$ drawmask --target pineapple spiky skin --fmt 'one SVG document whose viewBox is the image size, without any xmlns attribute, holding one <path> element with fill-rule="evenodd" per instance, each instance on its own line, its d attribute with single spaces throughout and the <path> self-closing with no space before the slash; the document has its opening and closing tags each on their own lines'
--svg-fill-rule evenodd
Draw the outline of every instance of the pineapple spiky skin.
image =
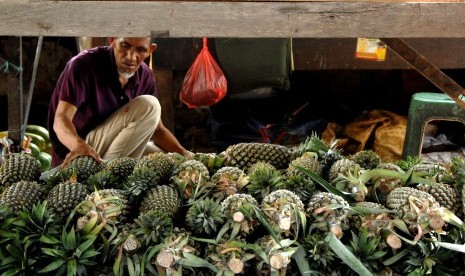
<svg viewBox="0 0 465 276">
<path fill-rule="evenodd" d="M 209 198 L 201 199 L 193 203 L 189 208 L 186 215 L 186 224 L 192 232 L 197 234 L 209 236 L 211 234 L 216 233 L 219 227 L 224 221 L 224 217 L 221 211 L 221 207 L 220 203 Z"/>
<path fill-rule="evenodd" d="M 144 156 L 139 159 L 134 167 L 134 170 L 145 167 L 150 169 L 152 171 L 156 172 L 158 179 L 158 183 L 167 181 L 171 174 L 172 174 L 175 167 L 175 164 L 172 158 L 168 154 L 160 152 L 155 152 L 148 155 Z"/>
<path fill-rule="evenodd" d="M 353 154 L 349 158 L 355 162 L 363 168 L 363 169 L 368 170 L 376 168 L 381 162 L 381 158 L 380 157 L 377 153 L 372 150 L 366 149 L 368 150 L 362 150 Z"/>
<path fill-rule="evenodd" d="M 310 153 L 307 152 L 293 160 L 291 162 L 288 166 L 286 172 L 287 176 L 289 176 L 299 174 L 305 174 L 298 168 L 301 167 L 319 176 L 323 175 L 322 174 L 322 166 L 318 160 L 318 155 Z"/>
<path fill-rule="evenodd" d="M 420 198 L 425 199 L 432 203 L 436 202 L 434 197 L 428 193 L 414 188 L 408 187 L 398 187 L 393 190 L 388 194 L 386 202 L 386 206 L 391 209 L 397 210 L 408 204 L 408 199 L 411 195 L 416 198 Z"/>
<path fill-rule="evenodd" d="M 57 185 L 50 190 L 46 198 L 50 211 L 60 218 L 63 218 L 67 216 L 73 211 L 75 207 L 79 204 L 86 198 L 87 194 L 87 190 L 86 186 L 78 182 L 74 182 L 66 181 L 68 182 L 63 182 Z"/>
<path fill-rule="evenodd" d="M 254 217 L 248 217 L 239 209 L 243 206 L 249 209 L 248 211 L 253 212 L 249 207 L 254 206 L 258 208 L 258 204 L 257 200 L 250 195 L 246 194 L 242 194 L 238 193 L 229 196 L 221 202 L 221 211 L 224 215 L 226 220 L 233 223 L 239 223 L 240 227 L 241 233 L 249 234 L 258 224 L 258 220 Z"/>
<path fill-rule="evenodd" d="M 12 184 L 4 189 L 0 197 L 0 203 L 8 207 L 11 211 L 15 212 L 20 211 L 24 209 L 30 209 L 35 204 L 39 202 L 44 199 L 45 195 L 44 190 L 42 185 L 34 181 L 27 181 L 23 180 Z"/>
<path fill-rule="evenodd" d="M 255 172 L 257 169 L 265 167 L 272 170 L 277 168 L 272 165 L 269 163 L 260 161 L 253 164 L 247 168 L 247 174 L 251 174 Z"/>
<path fill-rule="evenodd" d="M 226 161 L 225 165 L 238 167 L 243 170 L 247 170 L 248 167 L 257 162 L 266 162 L 278 169 L 286 169 L 291 159 L 292 152 L 290 148 L 281 145 L 273 144 L 250 142 L 252 143 L 240 143 L 229 146 L 225 151 Z"/>
<path fill-rule="evenodd" d="M 355 209 L 362 208 L 362 211 L 357 212 L 349 213 L 349 220 L 351 225 L 351 229 L 358 229 L 362 227 L 367 229 L 369 236 L 380 236 L 383 231 L 387 228 L 392 219 L 390 212 L 384 205 L 378 203 L 372 202 L 356 202 L 353 206 Z"/>
<path fill-rule="evenodd" d="M 211 180 L 213 187 L 213 198 L 214 198 L 220 201 L 232 194 L 236 193 L 241 192 L 244 187 L 248 184 L 248 179 L 242 170 L 236 167 L 231 167 L 227 166 L 219 169 L 212 175 Z"/>
<path fill-rule="evenodd" d="M 415 188 L 422 191 L 426 192 L 432 195 L 439 204 L 439 205 L 448 209 L 455 214 L 459 214 L 459 210 L 461 210 L 461 205 L 460 198 L 455 188 L 450 185 L 439 182 L 437 186 L 433 186 L 419 183 Z"/>
<path fill-rule="evenodd" d="M 360 171 L 361 169 L 360 165 L 359 165 L 353 161 L 347 158 L 342 158 L 334 162 L 334 163 L 331 167 L 328 176 L 328 181 L 331 182 L 335 180 L 339 175 L 340 174 L 347 176 L 351 173 L 353 174 L 356 171 Z"/>
<path fill-rule="evenodd" d="M 347 220 L 349 203 L 343 197 L 327 192 L 318 192 L 312 196 L 307 205 L 306 213 L 311 219 L 312 227 L 326 232 L 330 231 L 339 238 L 342 238 L 343 232 L 348 224 Z M 342 207 L 334 209 L 327 207 L 337 205 Z"/>
<path fill-rule="evenodd" d="M 134 158 L 130 157 L 122 157 L 114 159 L 107 164 L 106 169 L 107 170 L 118 179 L 119 182 L 122 183 L 131 175 L 137 162 L 138 161 Z"/>
<path fill-rule="evenodd" d="M 283 186 L 283 188 L 292 191 L 297 195 L 300 197 L 303 202 L 307 202 L 314 193 L 317 192 L 317 188 L 313 180 L 310 179 L 302 175 L 298 174 L 296 175 L 292 175 L 287 177 Z"/>
<path fill-rule="evenodd" d="M 247 189 L 247 193 L 253 196 L 257 201 L 261 201 L 264 197 L 273 191 L 277 190 L 281 188 L 285 185 L 285 178 L 282 172 L 276 169 L 263 166 L 255 169 L 252 173 L 248 175 L 248 179 L 249 183 L 246 187 Z"/>
<path fill-rule="evenodd" d="M 170 179 L 171 184 L 178 188 L 181 194 L 184 199 L 190 199 L 194 200 L 201 197 L 207 193 L 208 183 L 210 180 L 210 175 L 207 167 L 201 162 L 197 160 L 187 160 L 180 164 L 174 171 Z"/>
<path fill-rule="evenodd" d="M 78 156 L 70 162 L 68 166 L 62 169 L 63 174 L 67 176 L 66 180 L 75 174 L 78 182 L 82 183 L 86 182 L 89 177 L 94 174 L 104 169 L 106 164 L 97 162 L 95 159 L 89 156 Z"/>
<path fill-rule="evenodd" d="M 152 188 L 144 197 L 140 207 L 140 213 L 144 214 L 154 210 L 158 212 L 165 213 L 172 217 L 177 213 L 179 208 L 181 204 L 181 199 L 178 190 L 168 185 L 159 185 L 159 186 Z"/>
<path fill-rule="evenodd" d="M 265 215 L 274 227 L 277 232 L 287 236 L 291 234 L 297 237 L 300 221 L 299 216 L 305 216 L 304 206 L 300 198 L 294 193 L 288 190 L 281 189 L 273 192 L 264 197 L 261 205 L 261 209 Z"/>
<path fill-rule="evenodd" d="M 0 166 L 0 183 L 3 188 L 14 183 L 22 180 L 29 181 L 38 181 L 41 174 L 40 165 L 38 161 L 32 156 L 28 154 L 24 153 L 12 153 L 5 156 L 5 164 Z"/>
<path fill-rule="evenodd" d="M 374 201 L 384 205 L 386 202 L 387 196 L 394 188 L 400 187 L 404 185 L 404 181 L 398 178 L 390 177 L 376 177 L 376 176 L 372 179 L 373 185 L 369 185 L 369 198 Z M 403 173 L 404 171 L 397 165 L 393 163 L 382 163 L 377 166 L 377 169 L 383 169 L 390 170 Z"/>
</svg>

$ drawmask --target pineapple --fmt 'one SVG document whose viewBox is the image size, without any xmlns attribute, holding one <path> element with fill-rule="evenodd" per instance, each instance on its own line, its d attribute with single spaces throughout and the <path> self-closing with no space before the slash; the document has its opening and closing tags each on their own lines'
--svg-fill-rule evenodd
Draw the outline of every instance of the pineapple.
<svg viewBox="0 0 465 276">
<path fill-rule="evenodd" d="M 161 243 L 165 241 L 165 239 L 171 235 L 173 231 L 173 222 L 170 214 L 165 213 L 158 210 L 153 210 L 146 213 L 141 214 L 135 219 L 130 232 L 143 246 L 148 247 L 148 246 Z"/>
<path fill-rule="evenodd" d="M 63 182 L 52 188 L 49 192 L 46 198 L 49 207 L 51 212 L 55 214 L 59 218 L 64 218 L 70 214 L 75 208 L 78 205 L 86 198 L 87 194 L 87 190 L 86 186 L 78 182 L 66 181 L 68 182 Z"/>
<path fill-rule="evenodd" d="M 0 197 L 0 204 L 1 204 L 9 208 L 12 212 L 16 212 L 25 209 L 29 209 L 36 204 L 45 198 L 43 186 L 34 181 L 27 181 L 23 180 L 12 184 L 4 189 Z"/>
<path fill-rule="evenodd" d="M 347 217 L 349 212 L 348 208 L 349 206 L 348 202 L 338 195 L 326 192 L 318 192 L 310 199 L 307 206 L 306 213 L 310 218 L 311 230 L 316 229 L 322 230 L 323 232 L 331 231 L 336 237 L 341 238 L 344 230 L 348 227 Z"/>
<path fill-rule="evenodd" d="M 225 166 L 234 166 L 239 168 L 245 170 L 253 164 L 257 162 L 266 162 L 278 169 L 285 169 L 291 160 L 292 152 L 290 148 L 281 145 L 273 144 L 251 142 L 249 143 L 240 143 L 229 146 L 225 152 Z"/>
<path fill-rule="evenodd" d="M 32 156 L 25 153 L 12 153 L 4 156 L 5 162 L 0 168 L 0 183 L 4 188 L 14 183 L 22 180 L 29 181 L 38 181 L 41 174 L 40 163 Z"/>
<path fill-rule="evenodd" d="M 139 159 L 134 167 L 134 170 L 141 168 L 148 168 L 152 171 L 156 172 L 157 176 L 156 183 L 162 183 L 168 180 L 174 169 L 175 165 L 174 161 L 168 154 L 160 152 L 155 152 L 148 155 L 144 156 Z"/>
<path fill-rule="evenodd" d="M 84 183 L 89 177 L 105 168 L 105 164 L 97 162 L 95 159 L 89 156 L 78 156 L 72 160 L 67 167 L 61 169 L 64 176 L 64 180 L 69 179 L 72 175 L 76 175 L 78 183 Z"/>
<path fill-rule="evenodd" d="M 328 176 L 328 180 L 329 182 L 333 182 L 340 174 L 344 176 L 348 176 L 350 172 L 352 174 L 353 174 L 357 172 L 360 172 L 361 168 L 358 164 L 351 160 L 347 158 L 342 158 L 334 162 L 329 171 Z"/>
<path fill-rule="evenodd" d="M 181 194 L 184 199 L 191 199 L 192 201 L 203 196 L 208 192 L 210 176 L 207 168 L 202 162 L 195 160 L 187 160 L 180 164 L 174 171 L 170 181 L 174 186 L 178 188 Z"/>
<path fill-rule="evenodd" d="M 350 193 L 350 196 L 354 198 L 355 201 L 360 202 L 365 201 L 365 198 L 368 193 L 368 189 L 362 179 L 362 171 L 361 173 L 360 168 L 357 164 L 353 169 L 349 169 L 343 173 L 339 173 L 337 177 L 333 180 L 331 184 L 336 187 L 340 191 Z"/>
<path fill-rule="evenodd" d="M 126 191 L 118 189 L 105 189 L 101 190 L 98 190 L 86 196 L 85 201 L 87 201 L 99 211 L 106 220 L 122 222 L 124 223 L 128 218 L 132 210 L 132 207 L 129 203 L 128 194 Z M 90 208 L 86 210 L 81 206 L 81 213 L 85 214 L 90 211 Z M 80 205 L 84 205 L 83 203 Z"/>
<path fill-rule="evenodd" d="M 138 161 L 134 158 L 130 157 L 119 157 L 107 163 L 106 170 L 108 171 L 118 179 L 118 182 L 123 183 L 132 173 L 137 162 Z"/>
<path fill-rule="evenodd" d="M 376 275 L 379 273 L 382 268 L 384 268 L 382 257 L 387 254 L 387 251 L 383 251 L 381 237 L 377 237 L 369 236 L 367 229 L 361 227 L 357 233 L 351 231 L 352 235 L 352 239 L 347 247 L 366 267 Z"/>
<path fill-rule="evenodd" d="M 213 185 L 213 198 L 220 201 L 228 196 L 242 191 L 242 190 L 248 183 L 248 178 L 244 174 L 242 170 L 236 167 L 231 167 L 227 166 L 219 169 L 217 171 L 211 178 L 211 181 Z"/>
<path fill-rule="evenodd" d="M 379 155 L 375 152 L 371 150 L 366 149 L 368 150 L 363 150 L 351 155 L 349 158 L 350 159 L 359 165 L 363 169 L 368 170 L 376 168 L 381 163 L 381 159 Z"/>
<path fill-rule="evenodd" d="M 246 186 L 248 194 L 252 195 L 257 201 L 260 201 L 267 195 L 271 192 L 281 188 L 285 185 L 284 179 L 285 180 L 284 176 L 281 171 L 276 170 L 275 168 L 271 168 L 266 166 L 262 166 L 256 168 L 253 172 L 248 175 L 249 184 Z"/>
<path fill-rule="evenodd" d="M 193 263 L 189 264 L 190 256 L 195 256 L 199 254 L 199 250 L 195 247 L 197 247 L 193 241 L 190 237 L 190 233 L 185 231 L 176 229 L 166 240 L 163 247 L 157 255 L 153 262 L 156 264 L 159 269 L 162 268 L 166 274 L 177 275 L 183 275 L 183 267 L 190 266 L 198 268 L 199 267 L 197 263 Z"/>
<path fill-rule="evenodd" d="M 120 183 L 117 177 L 112 174 L 112 173 L 105 169 L 104 169 L 92 175 L 88 178 L 84 184 L 87 186 L 89 191 L 91 191 L 94 189 L 102 190 L 103 189 L 120 188 L 124 188 L 123 187 Z"/>
<path fill-rule="evenodd" d="M 460 198 L 455 188 L 450 185 L 439 182 L 437 186 L 433 186 L 420 183 L 416 185 L 416 189 L 426 192 L 432 195 L 439 204 L 439 205 L 448 209 L 455 214 L 460 214 L 462 206 L 461 205 Z"/>
<path fill-rule="evenodd" d="M 416 198 L 425 199 L 431 203 L 435 203 L 436 201 L 434 197 L 428 193 L 414 188 L 408 187 L 398 187 L 393 190 L 388 194 L 386 204 L 387 207 L 392 209 L 397 210 L 401 208 L 409 203 L 409 197 L 412 196 Z"/>
<path fill-rule="evenodd" d="M 291 245 L 296 241 L 285 240 L 277 241 L 270 235 L 265 236 L 261 237 L 255 242 L 263 251 L 266 255 L 260 257 L 258 264 L 256 265 L 257 271 L 261 275 L 281 275 L 285 274 L 290 265 L 292 255 L 297 251 L 297 247 Z M 264 256 L 267 257 L 263 259 Z"/>
<path fill-rule="evenodd" d="M 226 224 L 222 227 L 231 229 L 232 228 L 235 233 L 229 238 L 234 239 L 236 234 L 248 234 L 258 225 L 258 221 L 253 214 L 253 207 L 258 208 L 258 203 L 251 195 L 245 194 L 234 194 L 229 196 L 221 202 L 221 213 L 223 213 L 226 219 Z"/>
<path fill-rule="evenodd" d="M 235 240 L 226 240 L 222 239 L 216 244 L 209 244 L 206 249 L 206 260 L 213 264 L 218 270 L 217 275 L 227 275 L 244 274 L 246 268 L 250 263 L 252 259 L 256 258 L 256 255 L 248 250 L 246 246 L 241 246 L 241 244 L 247 244 L 242 240 L 237 239 Z"/>
<path fill-rule="evenodd" d="M 224 216 L 221 211 L 221 207 L 219 203 L 209 198 L 201 199 L 197 201 L 188 209 L 186 217 L 186 224 L 194 233 L 202 235 L 204 234 L 208 236 L 211 234 L 217 233 L 218 227 L 223 224 L 224 220 Z"/>
<path fill-rule="evenodd" d="M 300 243 L 305 251 L 306 255 L 309 260 L 309 265 L 312 270 L 319 271 L 326 275 L 330 275 L 331 270 L 334 266 L 334 264 L 337 259 L 335 252 L 330 248 L 328 242 L 325 240 L 328 234 L 328 233 L 319 232 L 315 232 L 306 236 Z"/>
<path fill-rule="evenodd" d="M 283 187 L 283 188 L 294 192 L 303 202 L 307 202 L 316 191 L 317 193 L 317 188 L 314 182 L 314 181 L 303 175 L 297 174 L 296 175 L 288 176 L 285 181 Z"/>
<path fill-rule="evenodd" d="M 290 235 L 297 236 L 300 228 L 301 227 L 305 228 L 305 225 L 299 225 L 305 223 L 305 216 L 304 205 L 298 196 L 292 192 L 287 190 L 281 189 L 282 190 L 277 190 L 271 193 L 264 198 L 261 204 L 261 209 L 276 231 L 285 235 L 286 236 Z"/>
<path fill-rule="evenodd" d="M 224 166 L 224 162 L 225 158 L 224 153 L 196 153 L 193 155 L 193 159 L 202 162 L 208 169 L 210 174 L 213 175 L 216 171 L 220 169 Z"/>
<path fill-rule="evenodd" d="M 431 232 L 442 233 L 446 217 L 450 218 L 452 214 L 447 212 L 445 208 L 440 206 L 432 196 L 426 192 L 412 188 L 406 187 L 400 187 L 393 190 L 388 196 L 387 203 L 388 207 L 396 210 L 396 217 L 404 221 L 410 230 L 411 234 L 415 235 L 414 240 L 416 242 L 424 235 Z"/>
<path fill-rule="evenodd" d="M 292 175 L 301 174 L 302 174 L 301 170 L 298 168 L 301 167 L 319 176 L 321 176 L 322 172 L 322 166 L 318 160 L 318 156 L 315 154 L 311 154 L 313 153 L 306 152 L 299 157 L 291 161 L 287 168 L 286 173 L 288 177 Z"/>
<path fill-rule="evenodd" d="M 369 195 L 371 199 L 385 205 L 387 196 L 394 188 L 400 187 L 404 185 L 404 181 L 398 178 L 394 177 L 381 177 L 375 176 L 372 180 L 372 185 L 369 186 Z M 402 173 L 404 172 L 399 166 L 393 163 L 382 163 L 377 166 L 377 169 L 384 169 Z"/>
<path fill-rule="evenodd" d="M 260 161 L 253 164 L 247 168 L 247 174 L 251 174 L 255 172 L 255 170 L 261 168 L 265 167 L 272 170 L 277 168 L 274 167 L 274 166 L 269 163 L 261 161 Z"/>
<path fill-rule="evenodd" d="M 146 192 L 160 184 L 159 180 L 159 176 L 156 171 L 152 170 L 151 168 L 145 167 L 140 167 L 134 169 L 133 173 L 128 177 L 126 182 L 124 185 L 124 190 L 128 191 L 130 196 L 131 202 L 139 203 L 141 199 L 145 196 Z"/>
<path fill-rule="evenodd" d="M 144 214 L 154 210 L 158 212 L 163 213 L 171 217 L 172 217 L 177 213 L 179 208 L 181 204 L 181 199 L 177 190 L 177 189 L 167 185 L 159 185 L 159 186 L 152 188 L 144 197 L 142 202 L 140 206 L 140 213 Z"/>
</svg>

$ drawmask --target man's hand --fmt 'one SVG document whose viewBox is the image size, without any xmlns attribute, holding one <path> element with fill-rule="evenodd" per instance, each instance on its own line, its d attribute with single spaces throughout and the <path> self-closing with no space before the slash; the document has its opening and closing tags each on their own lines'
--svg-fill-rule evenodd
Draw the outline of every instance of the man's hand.
<svg viewBox="0 0 465 276">
<path fill-rule="evenodd" d="M 93 148 L 83 141 L 84 142 L 81 142 L 75 147 L 66 155 L 65 159 L 61 165 L 62 168 L 68 166 L 71 161 L 76 158 L 80 156 L 90 156 L 95 159 L 98 163 L 104 162 Z"/>
</svg>

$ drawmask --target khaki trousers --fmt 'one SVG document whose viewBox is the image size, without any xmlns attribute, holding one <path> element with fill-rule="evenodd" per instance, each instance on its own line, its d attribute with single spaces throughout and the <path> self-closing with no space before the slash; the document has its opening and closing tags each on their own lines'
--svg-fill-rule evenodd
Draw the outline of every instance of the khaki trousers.
<svg viewBox="0 0 465 276">
<path fill-rule="evenodd" d="M 140 158 L 143 154 L 160 120 L 161 111 L 161 107 L 157 98 L 149 95 L 145 95 L 134 98 L 115 112 L 106 120 L 100 125 L 90 132 L 86 137 L 86 142 L 93 147 L 103 160 L 108 161 L 121 157 L 129 156 L 135 158 Z"/>
</svg>

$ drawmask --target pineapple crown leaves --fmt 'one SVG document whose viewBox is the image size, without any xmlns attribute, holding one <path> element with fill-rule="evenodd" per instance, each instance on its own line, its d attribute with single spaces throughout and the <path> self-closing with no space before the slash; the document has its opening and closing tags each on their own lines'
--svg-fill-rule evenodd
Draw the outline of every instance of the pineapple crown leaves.
<svg viewBox="0 0 465 276">
<path fill-rule="evenodd" d="M 159 182 L 159 175 L 154 171 L 146 167 L 139 168 L 135 168 L 132 174 L 128 178 L 124 186 L 128 192 L 129 190 L 131 201 L 139 201 L 141 197 L 145 194 L 145 192 L 150 190 L 150 188 L 155 187 Z"/>
<path fill-rule="evenodd" d="M 63 229 L 60 242 L 50 247 L 42 248 L 42 252 L 51 260 L 50 264 L 40 270 L 39 273 L 49 273 L 58 270 L 56 273 L 61 274 L 66 273 L 69 275 L 75 275 L 79 273 L 86 273 L 88 265 L 89 266 L 98 264 L 94 261 L 95 257 L 102 253 L 94 248 L 94 243 L 98 236 L 96 235 L 88 236 L 90 235 L 80 236 L 75 230 L 73 226 L 69 231 Z"/>
<path fill-rule="evenodd" d="M 204 233 L 208 235 L 217 231 L 217 227 L 224 222 L 224 218 L 222 213 L 220 204 L 218 202 L 208 198 L 196 201 L 189 209 L 186 215 L 186 223 L 195 233 L 200 234 Z"/>
<path fill-rule="evenodd" d="M 381 237 L 369 237 L 367 229 L 362 226 L 359 230 L 358 234 L 352 231 L 352 238 L 347 248 L 356 256 L 368 267 L 374 269 L 378 269 L 378 262 L 383 256 L 387 254 L 387 251 L 383 251 L 380 247 Z"/>
<path fill-rule="evenodd" d="M 83 183 L 87 186 L 90 191 L 94 188 L 102 189 L 113 188 L 123 188 L 123 185 L 119 182 L 118 178 L 109 171 L 105 169 L 98 172 L 92 175 Z"/>
<path fill-rule="evenodd" d="M 295 157 L 300 156 L 305 152 L 313 152 L 318 154 L 322 154 L 326 152 L 330 149 L 330 145 L 329 145 L 322 140 L 316 132 L 312 132 L 311 136 L 307 137 L 306 140 L 293 149 L 293 156 Z"/>
<path fill-rule="evenodd" d="M 301 247 L 305 250 L 307 257 L 313 261 L 310 262 L 310 266 L 315 269 L 320 270 L 326 270 L 335 259 L 336 255 L 329 246 L 325 239 L 328 233 L 321 233 L 317 232 L 312 234 L 308 234 L 301 243 Z"/>
<path fill-rule="evenodd" d="M 133 230 L 130 232 L 135 236 L 147 247 L 153 243 L 159 243 L 163 241 L 172 233 L 173 229 L 173 223 L 172 219 L 169 214 L 164 213 L 156 211 L 152 211 L 142 214 L 134 220 Z"/>
<path fill-rule="evenodd" d="M 25 223 L 19 228 L 20 234 L 28 238 L 25 239 L 32 241 L 35 240 L 39 240 L 45 243 L 53 243 L 53 242 L 59 233 L 60 225 L 56 222 L 54 214 L 50 212 L 47 208 L 47 202 L 43 201 L 36 204 L 29 210 L 20 211 L 18 215 L 21 221 Z"/>
<path fill-rule="evenodd" d="M 246 186 L 248 193 L 252 195 L 260 202 L 265 196 L 273 191 L 283 187 L 285 184 L 285 178 L 282 172 L 278 170 L 263 167 L 259 167 L 252 173 L 248 175 L 249 184 Z"/>
<path fill-rule="evenodd" d="M 421 156 L 407 156 L 405 159 L 397 161 L 396 164 L 397 165 L 402 169 L 405 171 L 409 170 L 414 166 L 422 163 L 422 159 Z"/>
</svg>

